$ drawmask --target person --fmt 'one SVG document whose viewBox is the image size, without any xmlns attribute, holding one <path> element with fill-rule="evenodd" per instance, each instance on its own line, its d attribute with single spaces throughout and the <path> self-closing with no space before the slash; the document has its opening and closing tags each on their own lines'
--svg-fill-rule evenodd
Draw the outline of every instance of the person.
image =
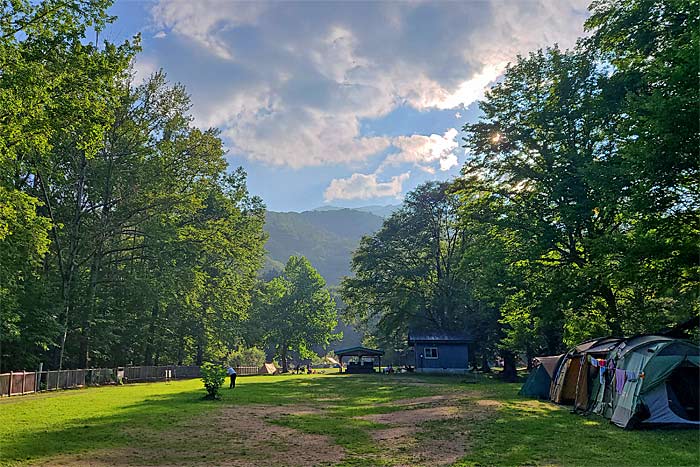
<svg viewBox="0 0 700 467">
<path fill-rule="evenodd" d="M 235 383 L 237 374 L 234 368 L 230 366 L 228 366 L 227 371 L 228 376 L 229 374 L 230 380 L 230 389 L 235 388 Z"/>
</svg>

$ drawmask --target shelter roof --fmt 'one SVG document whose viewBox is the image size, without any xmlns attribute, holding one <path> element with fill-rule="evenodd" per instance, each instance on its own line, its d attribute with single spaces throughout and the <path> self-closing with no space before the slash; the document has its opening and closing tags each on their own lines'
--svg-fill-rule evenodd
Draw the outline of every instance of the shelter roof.
<svg viewBox="0 0 700 467">
<path fill-rule="evenodd" d="M 357 346 L 346 349 L 336 350 L 335 354 L 340 357 L 347 356 L 380 356 L 384 354 L 384 351 L 377 349 L 373 349 L 360 346 Z"/>
<path fill-rule="evenodd" d="M 453 333 L 441 331 L 436 331 L 432 332 L 423 332 L 409 333 L 408 340 L 409 346 L 419 342 L 424 343 L 452 343 L 456 344 L 463 343 L 470 343 L 474 341 L 469 335 L 462 333 Z"/>
</svg>

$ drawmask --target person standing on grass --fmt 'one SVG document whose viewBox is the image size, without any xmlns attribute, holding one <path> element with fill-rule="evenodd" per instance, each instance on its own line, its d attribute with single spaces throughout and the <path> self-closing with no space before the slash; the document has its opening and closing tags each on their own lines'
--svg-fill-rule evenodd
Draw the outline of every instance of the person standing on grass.
<svg viewBox="0 0 700 467">
<path fill-rule="evenodd" d="M 237 374 L 234 368 L 230 366 L 228 366 L 227 371 L 228 376 L 229 374 L 230 380 L 230 389 L 235 388 L 235 383 Z"/>
</svg>

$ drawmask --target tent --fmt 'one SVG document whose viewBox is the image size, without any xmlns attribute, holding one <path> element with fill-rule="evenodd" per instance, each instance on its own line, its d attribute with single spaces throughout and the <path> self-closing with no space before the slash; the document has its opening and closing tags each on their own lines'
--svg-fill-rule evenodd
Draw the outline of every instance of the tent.
<svg viewBox="0 0 700 467">
<path fill-rule="evenodd" d="M 524 396 L 537 397 L 541 399 L 549 399 L 550 388 L 552 379 L 564 355 L 557 356 L 535 357 L 535 367 L 530 373 L 527 380 L 523 385 L 518 394 Z"/>
<path fill-rule="evenodd" d="M 279 372 L 278 371 L 278 370 L 274 364 L 275 363 L 264 363 L 262 367 L 259 369 L 258 374 L 263 375 L 273 375 Z"/>
<path fill-rule="evenodd" d="M 590 348 L 594 351 L 610 344 L 616 344 L 620 342 L 620 339 L 608 337 L 586 341 L 572 348 L 564 357 L 554 377 L 550 391 L 550 398 L 553 402 L 566 405 L 573 405 L 576 401 L 577 389 L 579 385 L 579 379 L 584 371 L 588 371 L 588 367 L 582 367 L 582 356 L 586 356 Z"/>
<path fill-rule="evenodd" d="M 667 425 L 700 427 L 700 346 L 687 341 L 665 336 L 644 335 L 627 339 L 607 338 L 593 339 L 577 345 L 564 355 L 549 358 L 557 363 L 552 374 L 549 396 L 553 402 L 572 405 L 577 412 L 596 413 L 609 419 L 618 426 L 625 428 Z M 521 394 L 542 396 L 546 379 L 538 368 L 539 375 L 533 373 L 521 390 Z M 592 364 L 591 358 L 606 360 L 606 370 L 602 372 Z M 618 387 L 615 369 L 628 372 Z"/>
<path fill-rule="evenodd" d="M 690 426 L 700 426 L 699 382 L 700 378 L 700 347 L 687 341 L 659 336 L 640 336 L 622 342 L 607 355 L 615 364 L 616 368 L 633 372 L 637 377 L 627 380 L 619 394 L 615 387 L 615 380 L 611 373 L 602 384 L 598 383 L 596 391 L 591 394 L 590 411 L 604 416 L 617 425 L 624 428 L 665 425 Z"/>
</svg>

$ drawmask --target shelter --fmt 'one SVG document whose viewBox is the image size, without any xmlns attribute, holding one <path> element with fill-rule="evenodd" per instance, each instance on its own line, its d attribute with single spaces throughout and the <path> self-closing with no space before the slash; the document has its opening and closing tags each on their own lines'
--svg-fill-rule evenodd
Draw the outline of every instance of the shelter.
<svg viewBox="0 0 700 467">
<path fill-rule="evenodd" d="M 264 363 L 262 367 L 259 369 L 258 374 L 261 375 L 273 375 L 278 373 L 278 370 L 274 364 L 275 363 Z"/>
<path fill-rule="evenodd" d="M 343 359 L 347 357 L 351 358 L 356 356 L 356 361 L 349 361 L 346 368 L 346 373 L 371 373 L 375 372 L 374 367 L 377 366 L 381 369 L 381 356 L 385 353 L 381 350 L 368 348 L 360 346 L 356 346 L 348 349 L 336 350 L 335 353 L 339 360 L 340 367 L 339 371 L 342 372 L 343 366 Z"/>
<path fill-rule="evenodd" d="M 417 372 L 430 373 L 463 373 L 469 370 L 469 347 L 473 340 L 469 336 L 462 334 L 449 333 L 437 331 L 438 332 L 409 333 L 408 340 L 408 345 L 415 348 L 415 368 Z"/>
<path fill-rule="evenodd" d="M 550 356 L 536 357 L 534 360 L 535 366 L 531 371 L 527 379 L 518 394 L 525 396 L 536 397 L 540 399 L 549 399 L 550 395 L 550 388 L 552 379 L 565 354 L 555 356 Z"/>
</svg>

